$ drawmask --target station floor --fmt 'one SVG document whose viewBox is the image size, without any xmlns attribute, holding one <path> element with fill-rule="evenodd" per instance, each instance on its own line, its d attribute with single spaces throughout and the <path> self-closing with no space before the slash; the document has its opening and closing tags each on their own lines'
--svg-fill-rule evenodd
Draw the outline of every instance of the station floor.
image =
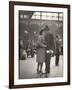
<svg viewBox="0 0 72 90">
<path fill-rule="evenodd" d="M 32 58 L 30 57 L 25 60 L 20 60 L 19 66 L 20 64 L 19 71 L 19 79 L 26 79 L 39 78 L 45 78 L 45 74 L 43 74 L 41 77 L 38 73 L 37 75 L 37 67 L 36 56 L 35 54 L 34 58 Z M 63 56 L 60 56 L 59 62 L 59 66 L 55 66 L 55 56 L 51 58 L 50 67 L 50 75 L 49 73 L 48 78 L 52 77 L 50 78 L 57 77 L 62 77 L 63 75 Z M 45 73 L 45 63 L 43 63 L 43 68 L 42 69 L 43 73 Z"/>
</svg>

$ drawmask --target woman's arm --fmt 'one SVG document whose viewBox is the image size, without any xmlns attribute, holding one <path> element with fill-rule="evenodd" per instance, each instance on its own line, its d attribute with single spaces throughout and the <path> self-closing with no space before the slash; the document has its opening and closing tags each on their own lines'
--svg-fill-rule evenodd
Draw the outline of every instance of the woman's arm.
<svg viewBox="0 0 72 90">
<path fill-rule="evenodd" d="M 39 44 L 39 47 L 46 47 L 46 45 L 42 42 L 42 38 L 40 37 L 39 36 L 37 43 L 38 46 Z"/>
</svg>

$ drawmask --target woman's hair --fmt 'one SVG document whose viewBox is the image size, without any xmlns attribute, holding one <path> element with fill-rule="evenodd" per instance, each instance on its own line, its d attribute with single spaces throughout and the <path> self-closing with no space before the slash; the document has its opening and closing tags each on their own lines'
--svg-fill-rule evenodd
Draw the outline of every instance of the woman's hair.
<svg viewBox="0 0 72 90">
<path fill-rule="evenodd" d="M 40 35 L 42 35 L 44 30 L 43 29 L 40 31 Z"/>
</svg>

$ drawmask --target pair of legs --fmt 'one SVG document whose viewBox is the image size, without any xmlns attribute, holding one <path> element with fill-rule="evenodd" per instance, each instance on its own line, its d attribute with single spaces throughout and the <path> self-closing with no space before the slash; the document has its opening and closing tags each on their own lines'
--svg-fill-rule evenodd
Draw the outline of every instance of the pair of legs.
<svg viewBox="0 0 72 90">
<path fill-rule="evenodd" d="M 49 72 L 50 74 L 50 64 L 51 54 L 46 54 L 45 66 L 46 75 L 46 77 Z"/>
<path fill-rule="evenodd" d="M 43 63 L 38 63 L 37 66 L 37 73 L 42 73 L 42 69 Z"/>
<path fill-rule="evenodd" d="M 61 55 L 57 54 L 56 53 L 56 58 L 55 65 L 58 66 L 59 64 L 59 56 Z"/>
</svg>

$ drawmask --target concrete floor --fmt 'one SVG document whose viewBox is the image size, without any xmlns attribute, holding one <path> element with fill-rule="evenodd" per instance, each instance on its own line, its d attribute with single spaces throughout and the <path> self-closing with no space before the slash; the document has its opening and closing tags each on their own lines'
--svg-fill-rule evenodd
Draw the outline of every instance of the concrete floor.
<svg viewBox="0 0 72 90">
<path fill-rule="evenodd" d="M 38 72 L 36 71 L 37 69 L 36 56 L 36 54 L 34 58 L 30 58 L 30 57 L 25 60 L 20 60 L 20 64 L 19 73 L 19 79 L 26 79 L 37 78 L 45 78 L 45 74 L 44 74 L 40 77 L 40 75 L 36 73 Z M 50 78 L 55 77 L 62 77 L 63 75 L 63 56 L 60 56 L 59 65 L 60 66 L 55 66 L 55 57 L 52 57 L 51 60 L 50 69 L 50 73 L 48 77 L 48 78 L 52 77 Z M 45 62 L 43 65 L 43 74 L 45 72 Z"/>
</svg>

